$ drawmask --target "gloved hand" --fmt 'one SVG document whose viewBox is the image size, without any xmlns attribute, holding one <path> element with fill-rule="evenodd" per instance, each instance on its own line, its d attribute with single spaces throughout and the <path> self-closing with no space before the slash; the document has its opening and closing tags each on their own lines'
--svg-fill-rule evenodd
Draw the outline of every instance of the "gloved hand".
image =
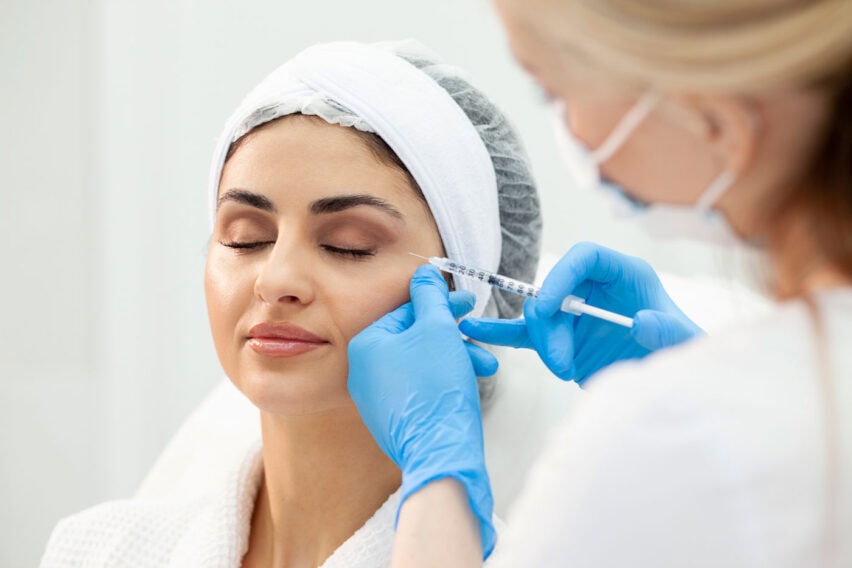
<svg viewBox="0 0 852 568">
<path fill-rule="evenodd" d="M 489 375 L 497 371 L 497 362 L 486 350 L 463 341 L 455 320 L 471 310 L 475 299 L 470 292 L 448 292 L 445 281 L 434 267 L 425 265 L 418 268 L 410 283 L 411 302 L 382 317 L 353 338 L 348 347 L 349 367 L 348 388 L 363 420 L 381 448 L 402 470 L 402 502 L 429 482 L 446 477 L 456 478 L 466 489 L 470 505 L 480 522 L 484 558 L 490 554 L 496 541 L 492 521 L 493 499 L 485 466 L 481 419 L 476 374 Z"/>
<path fill-rule="evenodd" d="M 460 323 L 461 332 L 474 339 L 491 344 L 535 349 L 551 371 L 564 380 L 575 380 L 581 384 L 598 370 L 620 360 L 641 358 L 656 350 L 675 345 L 704 332 L 671 301 L 654 270 L 644 261 L 592 243 L 581 243 L 574 246 L 554 267 L 545 279 L 538 298 L 525 302 L 523 320 L 467 319 Z M 586 315 L 579 316 L 560 311 L 562 301 L 569 295 L 585 298 L 588 304 L 634 318 L 634 325 L 630 329 Z"/>
</svg>

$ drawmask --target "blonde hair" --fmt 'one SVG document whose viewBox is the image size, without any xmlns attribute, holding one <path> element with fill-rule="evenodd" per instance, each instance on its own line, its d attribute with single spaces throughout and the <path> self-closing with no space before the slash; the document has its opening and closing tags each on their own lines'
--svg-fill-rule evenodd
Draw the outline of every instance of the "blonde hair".
<svg viewBox="0 0 852 568">
<path fill-rule="evenodd" d="M 852 0 L 501 0 L 513 10 L 546 34 L 545 41 L 561 53 L 599 73 L 668 90 L 753 92 L 809 84 L 839 72 L 852 59 Z"/>
</svg>

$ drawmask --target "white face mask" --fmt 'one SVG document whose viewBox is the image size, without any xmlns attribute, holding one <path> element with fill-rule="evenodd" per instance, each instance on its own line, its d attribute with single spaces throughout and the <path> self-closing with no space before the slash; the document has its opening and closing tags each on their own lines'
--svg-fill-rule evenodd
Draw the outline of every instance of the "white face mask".
<svg viewBox="0 0 852 568">
<path fill-rule="evenodd" d="M 646 203 L 630 196 L 617 184 L 603 180 L 600 173 L 600 165 L 613 156 L 657 104 L 658 100 L 656 93 L 649 92 L 640 99 L 625 115 L 603 143 L 595 150 L 591 151 L 575 138 L 566 127 L 564 106 L 560 100 L 552 104 L 555 137 L 569 173 L 578 187 L 585 190 L 598 190 L 609 198 L 612 212 L 617 216 L 628 218 L 636 222 L 650 235 L 663 238 L 688 238 L 718 244 L 728 245 L 737 244 L 741 240 L 731 228 L 724 216 L 712 207 L 735 181 L 735 175 L 727 170 L 723 171 L 705 190 L 694 205 L 679 205 L 660 203 Z"/>
</svg>

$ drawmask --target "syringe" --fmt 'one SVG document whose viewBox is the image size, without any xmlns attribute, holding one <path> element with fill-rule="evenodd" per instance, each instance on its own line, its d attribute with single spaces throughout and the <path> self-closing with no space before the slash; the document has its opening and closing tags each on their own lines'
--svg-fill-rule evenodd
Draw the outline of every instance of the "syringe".
<svg viewBox="0 0 852 568">
<path fill-rule="evenodd" d="M 499 289 L 522 296 L 534 298 L 539 295 L 540 289 L 534 285 L 526 283 L 482 269 L 473 267 L 442 257 L 426 257 L 413 253 L 408 254 L 425 260 L 442 271 L 467 278 L 474 278 Z M 561 307 L 563 311 L 576 315 L 585 314 L 629 328 L 633 326 L 633 319 L 625 316 L 586 304 L 584 299 L 570 295 L 564 299 Z"/>
</svg>

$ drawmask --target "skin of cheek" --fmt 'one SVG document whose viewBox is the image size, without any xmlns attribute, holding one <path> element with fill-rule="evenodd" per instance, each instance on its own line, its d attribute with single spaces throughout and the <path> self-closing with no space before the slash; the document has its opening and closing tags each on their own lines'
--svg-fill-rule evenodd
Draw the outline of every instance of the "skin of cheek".
<svg viewBox="0 0 852 568">
<path fill-rule="evenodd" d="M 218 243 L 213 241 L 208 254 L 204 279 L 208 318 L 216 352 L 223 370 L 236 387 L 259 407 L 263 397 L 250 391 L 246 383 L 244 365 L 239 352 L 245 347 L 238 331 L 239 323 L 254 301 L 253 283 L 256 270 L 247 270 L 241 265 L 245 261 L 236 257 Z"/>
<path fill-rule="evenodd" d="M 394 273 L 384 270 L 372 272 L 368 282 L 361 280 L 342 283 L 336 290 L 329 290 L 327 296 L 330 311 L 335 314 L 336 327 L 340 330 L 347 342 L 369 325 L 387 313 L 395 309 L 409 300 L 409 281 L 415 269 L 406 267 L 402 270 L 397 269 Z"/>
</svg>

